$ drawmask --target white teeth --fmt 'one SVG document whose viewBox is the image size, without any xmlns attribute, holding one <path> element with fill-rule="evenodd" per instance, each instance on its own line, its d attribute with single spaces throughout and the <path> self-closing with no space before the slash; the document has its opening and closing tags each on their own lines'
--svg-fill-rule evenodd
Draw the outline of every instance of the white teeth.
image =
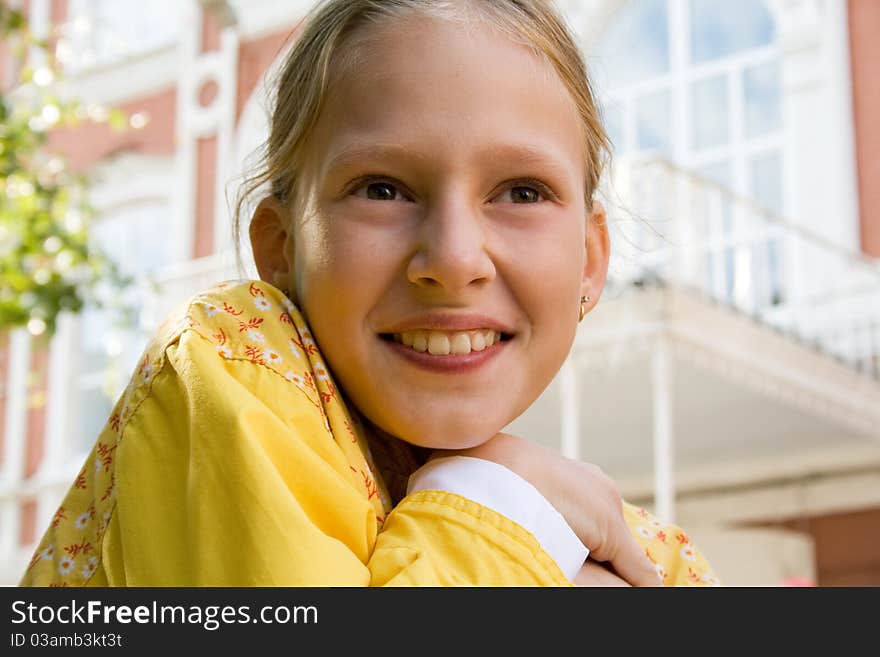
<svg viewBox="0 0 880 657">
<path fill-rule="evenodd" d="M 428 347 L 428 343 L 427 334 L 420 332 L 416 332 L 413 337 L 412 348 L 419 352 L 423 352 L 427 351 Z"/>
<path fill-rule="evenodd" d="M 472 349 L 472 343 L 467 334 L 463 333 L 456 333 L 451 341 L 450 348 L 451 353 L 456 354 L 468 354 Z"/>
<path fill-rule="evenodd" d="M 419 352 L 428 352 L 433 355 L 447 355 L 452 354 L 465 355 L 473 351 L 481 351 L 500 341 L 500 334 L 493 330 L 488 329 L 484 330 L 460 331 L 453 332 L 416 330 L 393 335 L 394 341 L 410 347 Z"/>
<path fill-rule="evenodd" d="M 471 350 L 478 351 L 482 351 L 486 346 L 486 341 L 483 332 L 477 331 L 471 338 L 470 342 L 470 346 Z"/>
<path fill-rule="evenodd" d="M 434 355 L 447 355 L 450 351 L 450 342 L 448 337 L 444 333 L 430 332 L 428 340 L 428 352 Z"/>
</svg>

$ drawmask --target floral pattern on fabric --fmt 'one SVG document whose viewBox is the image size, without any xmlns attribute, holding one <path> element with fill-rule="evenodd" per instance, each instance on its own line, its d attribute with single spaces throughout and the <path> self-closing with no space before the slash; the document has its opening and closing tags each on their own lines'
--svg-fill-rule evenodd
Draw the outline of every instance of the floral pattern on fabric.
<svg viewBox="0 0 880 657">
<path fill-rule="evenodd" d="M 663 523 L 644 509 L 628 504 L 624 504 L 624 513 L 625 519 L 636 539 L 643 548 L 666 586 L 720 586 L 721 582 L 712 570 L 706 559 L 693 544 L 689 536 L 679 526 Z"/>
<path fill-rule="evenodd" d="M 366 440 L 339 397 L 336 386 L 298 309 L 280 290 L 262 281 L 224 281 L 197 295 L 170 315 L 160 326 L 144 351 L 128 384 L 118 400 L 85 463 L 55 514 L 26 569 L 21 585 L 33 580 L 54 582 L 49 586 L 85 586 L 97 570 L 101 555 L 101 542 L 114 509 L 114 473 L 113 454 L 133 413 L 149 393 L 151 381 L 164 364 L 165 349 L 176 341 L 185 330 L 195 331 L 215 344 L 218 358 L 243 360 L 271 369 L 297 389 L 321 415 L 326 429 L 339 446 L 349 463 L 352 485 L 360 489 L 375 509 L 377 523 L 380 529 L 392 506 L 387 490 L 379 477 Z"/>
</svg>

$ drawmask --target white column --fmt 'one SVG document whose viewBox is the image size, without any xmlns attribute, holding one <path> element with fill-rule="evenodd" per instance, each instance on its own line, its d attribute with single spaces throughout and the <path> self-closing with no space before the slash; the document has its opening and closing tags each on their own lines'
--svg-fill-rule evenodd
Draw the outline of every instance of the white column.
<svg viewBox="0 0 880 657">
<path fill-rule="evenodd" d="M 786 142 L 784 172 L 784 213 L 799 225 L 841 246 L 858 249 L 858 215 L 849 65 L 848 57 L 849 49 L 846 4 L 843 0 L 832 2 L 817 2 L 810 0 L 772 0 L 769 5 L 774 8 L 778 23 L 783 57 L 783 105 Z M 828 289 L 829 281 L 835 281 L 838 288 L 846 286 L 846 272 L 838 262 L 830 259 L 817 267 L 817 251 L 799 241 L 787 247 L 786 277 L 794 286 L 791 290 L 792 302 Z"/>
<path fill-rule="evenodd" d="M 77 318 L 66 312 L 58 316 L 57 330 L 50 344 L 49 357 L 45 442 L 46 448 L 36 476 L 40 483 L 37 510 L 36 530 L 41 531 L 47 526 L 59 504 L 70 482 L 65 480 L 64 488 L 59 491 L 53 485 L 69 463 L 72 420 L 70 416 L 74 393 L 72 370 L 76 357 L 76 347 L 74 339 L 77 333 Z"/>
<path fill-rule="evenodd" d="M 28 6 L 27 19 L 28 25 L 34 37 L 38 39 L 46 39 L 50 34 L 51 27 L 50 22 L 50 11 L 49 0 L 32 0 Z M 29 64 L 35 69 L 43 66 L 46 62 L 46 51 L 41 48 L 35 46 L 30 49 L 28 54 L 29 60 Z"/>
<path fill-rule="evenodd" d="M 175 245 L 174 262 L 191 261 L 195 237 L 196 144 L 192 129 L 192 106 L 197 103 L 196 95 L 197 91 L 195 61 L 199 53 L 202 16 L 200 7 L 195 0 L 187 0 L 179 4 L 181 26 L 177 43 L 179 71 L 176 93 L 175 150 L 175 170 L 174 211 L 180 231 L 171 242 Z"/>
<path fill-rule="evenodd" d="M 573 357 L 570 355 L 563 365 L 560 372 L 561 400 L 561 452 L 564 457 L 580 460 L 580 417 L 577 370 Z"/>
<path fill-rule="evenodd" d="M 668 18 L 670 33 L 680 35 L 669 44 L 670 52 L 670 73 L 674 76 L 682 75 L 688 67 L 691 47 L 690 38 L 690 32 L 687 28 L 687 9 L 682 0 L 675 0 L 668 4 L 669 10 Z M 691 143 L 688 132 L 691 127 L 688 120 L 692 112 L 688 106 L 688 98 L 685 84 L 673 84 L 671 91 L 672 96 L 673 146 L 672 158 L 674 163 L 680 165 L 688 160 L 687 144 Z"/>
<path fill-rule="evenodd" d="M 219 92 L 215 102 L 217 106 L 217 155 L 215 176 L 215 198 L 214 239 L 215 251 L 221 258 L 230 278 L 236 276 L 234 253 L 232 247 L 231 213 L 240 180 L 238 176 L 242 163 L 234 160 L 237 87 L 237 68 L 239 52 L 239 43 L 238 34 L 235 27 L 224 27 L 221 37 L 221 46 L 217 66 L 217 76 Z"/>
<path fill-rule="evenodd" d="M 2 470 L 0 474 L 0 559 L 5 563 L 15 558 L 18 545 L 20 522 L 20 499 L 19 494 L 24 472 L 25 447 L 27 424 L 27 414 L 28 376 L 30 367 L 31 347 L 31 335 L 23 329 L 17 329 L 10 332 L 8 377 L 6 383 L 8 392 L 4 430 L 5 434 L 4 445 L 5 452 Z"/>
<path fill-rule="evenodd" d="M 672 418 L 673 387 L 673 369 L 668 338 L 660 334 L 655 344 L 652 357 L 653 438 L 654 466 L 654 514 L 662 521 L 668 523 L 674 522 L 675 508 L 674 457 L 674 442 Z"/>
<path fill-rule="evenodd" d="M 855 129 L 853 116 L 848 3 L 843 0 L 827 4 L 828 16 L 826 32 L 829 74 L 829 91 L 831 110 L 828 114 L 830 142 L 835 146 L 824 169 L 827 176 L 829 193 L 833 193 L 834 205 L 838 233 L 834 236 L 840 244 L 855 251 L 860 251 L 858 193 L 856 166 Z"/>
</svg>

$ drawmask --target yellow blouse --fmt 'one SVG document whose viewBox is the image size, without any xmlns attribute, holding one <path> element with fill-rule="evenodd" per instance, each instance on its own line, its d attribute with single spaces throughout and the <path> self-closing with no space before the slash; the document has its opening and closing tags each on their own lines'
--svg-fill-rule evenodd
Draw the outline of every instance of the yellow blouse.
<svg viewBox="0 0 880 657">
<path fill-rule="evenodd" d="M 160 327 L 35 551 L 20 584 L 24 586 L 309 586 L 572 585 L 530 532 L 498 512 L 454 493 L 430 490 L 404 495 L 407 477 L 421 462 L 412 448 L 401 441 L 368 445 L 356 414 L 350 414 L 298 309 L 278 289 L 262 281 L 225 281 L 195 296 Z M 627 522 L 668 585 L 703 585 L 719 583 L 702 556 L 678 527 L 663 525 L 639 508 L 624 504 Z"/>
</svg>

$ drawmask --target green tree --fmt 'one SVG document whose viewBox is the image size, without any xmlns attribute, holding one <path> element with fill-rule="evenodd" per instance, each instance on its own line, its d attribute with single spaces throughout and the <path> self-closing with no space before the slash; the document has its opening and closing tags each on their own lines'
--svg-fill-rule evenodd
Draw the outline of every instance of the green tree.
<svg viewBox="0 0 880 657">
<path fill-rule="evenodd" d="M 94 213 L 87 200 L 88 178 L 70 170 L 62 157 L 47 149 L 47 134 L 54 129 L 74 126 L 83 121 L 107 122 L 112 128 L 125 129 L 128 117 L 118 110 L 109 111 L 59 96 L 56 90 L 62 72 L 47 43 L 34 37 L 22 13 L 0 0 L 0 39 L 6 43 L 13 59 L 16 80 L 8 91 L 0 90 L 0 331 L 25 326 L 33 335 L 54 335 L 58 314 L 63 311 L 78 312 L 87 304 L 116 310 L 119 323 L 130 323 L 133 310 L 125 304 L 123 290 L 133 282 L 89 237 L 89 229 Z"/>
</svg>

